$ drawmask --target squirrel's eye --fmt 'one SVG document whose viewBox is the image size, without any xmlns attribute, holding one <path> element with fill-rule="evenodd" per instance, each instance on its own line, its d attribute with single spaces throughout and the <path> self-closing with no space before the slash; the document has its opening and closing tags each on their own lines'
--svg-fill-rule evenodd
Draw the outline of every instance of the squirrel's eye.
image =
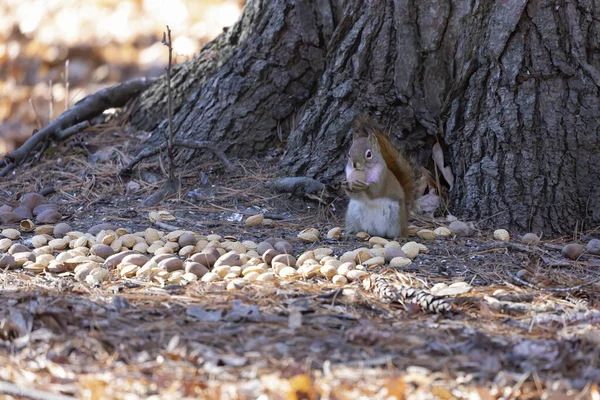
<svg viewBox="0 0 600 400">
<path fill-rule="evenodd" d="M 372 158 L 372 154 L 371 150 L 367 150 L 365 154 L 365 155 L 367 159 L 371 159 Z"/>
</svg>

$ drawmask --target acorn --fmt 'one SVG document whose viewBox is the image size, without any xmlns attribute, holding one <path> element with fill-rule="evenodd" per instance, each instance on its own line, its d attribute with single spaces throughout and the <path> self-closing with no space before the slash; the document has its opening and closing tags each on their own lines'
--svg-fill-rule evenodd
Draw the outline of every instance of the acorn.
<svg viewBox="0 0 600 400">
<path fill-rule="evenodd" d="M 572 260 L 576 260 L 577 259 L 584 253 L 585 249 L 586 248 L 582 245 L 574 243 L 572 243 L 563 247 L 562 252 L 563 255 Z"/>
<path fill-rule="evenodd" d="M 33 214 L 31 210 L 28 208 L 24 206 L 17 206 L 12 212 L 18 215 L 23 219 L 28 219 L 33 218 Z"/>
<path fill-rule="evenodd" d="M 521 243 L 528 245 L 534 245 L 538 243 L 540 239 L 535 233 L 525 233 L 521 239 Z"/>
<path fill-rule="evenodd" d="M 52 224 L 57 222 L 61 220 L 62 218 L 62 214 L 55 210 L 47 210 L 37 215 L 36 220 L 37 224 Z"/>
<path fill-rule="evenodd" d="M 247 218 L 245 222 L 246 225 L 250 227 L 252 227 L 260 225 L 264 219 L 264 215 L 262 214 L 256 214 L 258 215 L 253 215 Z"/>
<path fill-rule="evenodd" d="M 23 195 L 20 199 L 20 204 L 25 207 L 31 211 L 33 211 L 35 208 L 43 203 L 45 199 L 45 197 L 40 194 L 32 192 L 33 193 L 27 193 Z"/>
</svg>

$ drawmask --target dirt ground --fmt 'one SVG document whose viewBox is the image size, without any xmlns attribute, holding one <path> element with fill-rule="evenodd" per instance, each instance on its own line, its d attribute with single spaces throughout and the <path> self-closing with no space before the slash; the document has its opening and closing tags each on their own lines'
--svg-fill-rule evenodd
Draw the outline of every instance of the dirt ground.
<svg viewBox="0 0 600 400">
<path fill-rule="evenodd" d="M 564 258 L 558 249 L 573 238 L 544 238 L 535 246 L 520 245 L 518 238 L 524 232 L 511 232 L 511 242 L 493 246 L 492 229 L 482 221 L 471 236 L 428 240 L 413 236 L 406 240 L 424 244 L 429 252 L 419 254 L 407 268 L 369 267 L 368 272 L 385 273 L 389 280 L 430 291 L 436 284 L 461 284 L 468 290 L 449 292 L 452 310 L 443 314 L 430 313 L 414 305 L 389 304 L 354 282 L 339 286 L 324 278 L 299 278 L 253 283 L 232 291 L 222 282 L 194 282 L 187 285 L 155 285 L 137 278 L 124 278 L 112 270 L 108 280 L 95 287 L 75 280 L 72 272 L 37 274 L 20 269 L 1 271 L 0 352 L 0 392 L 5 398 L 166 399 L 192 398 L 237 399 L 427 399 L 432 398 L 507 399 L 598 399 L 600 375 L 599 283 L 561 292 L 540 290 L 520 285 L 515 276 L 543 288 L 567 288 L 597 279 L 600 257 L 585 255 L 573 262 Z M 156 208 L 143 208 L 140 202 L 161 187 L 164 177 L 156 160 L 142 161 L 129 179 L 117 173 L 133 157 L 137 133 L 121 128 L 92 130 L 55 147 L 0 182 L 0 203 L 13 204 L 21 194 L 50 187 L 56 191 L 46 198 L 58 204 L 64 221 L 80 232 L 105 221 L 134 232 L 153 226 L 148 213 L 158 209 L 170 212 L 176 218 L 168 224 L 204 235 L 214 234 L 259 242 L 272 237 L 285 239 L 293 245 L 295 257 L 310 249 L 329 246 L 336 256 L 369 244 L 352 237 L 336 240 L 324 238 L 330 228 L 343 225 L 344 197 L 329 196 L 326 204 L 268 190 L 264 183 L 273 178 L 274 165 L 261 165 L 255 160 L 235 160 L 238 170 L 227 174 L 216 164 L 180 166 L 183 187 L 179 195 Z M 271 226 L 248 227 L 242 221 L 256 212 L 274 220 Z M 322 232 L 318 243 L 304 243 L 296 235 L 309 226 Z M 412 222 L 419 227 L 432 229 L 449 223 L 421 216 Z M 600 235 L 598 231 L 580 233 L 576 240 L 584 244 Z"/>
</svg>

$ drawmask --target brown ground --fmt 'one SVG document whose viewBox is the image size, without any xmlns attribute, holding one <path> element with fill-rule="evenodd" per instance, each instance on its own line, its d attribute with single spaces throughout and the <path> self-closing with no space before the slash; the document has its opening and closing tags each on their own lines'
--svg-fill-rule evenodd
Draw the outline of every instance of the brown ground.
<svg viewBox="0 0 600 400">
<path fill-rule="evenodd" d="M 237 291 L 226 291 L 222 284 L 193 283 L 187 286 L 151 287 L 134 279 L 122 279 L 115 275 L 98 288 L 80 284 L 71 275 L 34 274 L 20 270 L 0 272 L 1 303 L 7 306 L 0 308 L 0 393 L 14 393 L 15 387 L 24 388 L 25 398 L 50 398 L 50 392 L 78 398 L 151 398 L 296 399 L 417 398 L 555 398 L 599 398 L 596 382 L 600 381 L 599 283 L 567 292 L 546 292 L 520 286 L 510 279 L 520 270 L 527 270 L 523 278 L 539 286 L 558 288 L 581 284 L 597 277 L 600 258 L 588 256 L 568 262 L 551 245 L 566 242 L 567 238 L 546 239 L 529 249 L 509 245 L 482 250 L 480 246 L 493 241 L 490 228 L 482 229 L 469 238 L 426 241 L 414 236 L 410 239 L 427 245 L 430 253 L 418 255 L 411 266 L 398 271 L 395 279 L 412 278 L 412 286 L 426 288 L 438 283 L 468 282 L 474 289 L 457 297 L 451 314 L 437 315 L 382 302 L 372 294 L 351 283 L 343 291 L 327 281 L 317 279 L 285 281 L 264 285 L 254 284 Z M 140 201 L 160 188 L 163 176 L 155 160 L 141 163 L 129 181 L 116 173 L 134 154 L 135 133 L 124 129 L 95 129 L 59 146 L 0 182 L 0 203 L 10 203 L 23 193 L 53 186 L 57 191 L 48 198 L 59 203 L 65 219 L 75 230 L 85 230 L 96 223 L 108 222 L 138 231 L 152 225 Z M 311 247 L 332 246 L 336 254 L 365 245 L 355 239 L 307 244 L 296 239 L 297 232 L 312 225 L 325 234 L 330 227 L 342 225 L 343 197 L 328 205 L 271 192 L 263 186 L 274 166 L 260 166 L 254 161 L 238 161 L 238 172 L 226 175 L 216 164 L 180 166 L 184 188 L 179 195 L 160 206 L 178 218 L 169 224 L 206 234 L 232 235 L 241 240 L 261 241 L 269 237 L 281 237 L 293 244 L 296 255 Z M 276 218 L 273 226 L 249 228 L 233 217 L 261 212 Z M 414 224 L 431 229 L 444 223 L 421 217 Z M 599 232 L 590 232 L 577 238 L 584 244 Z M 559 260 L 564 266 L 552 267 Z"/>
</svg>

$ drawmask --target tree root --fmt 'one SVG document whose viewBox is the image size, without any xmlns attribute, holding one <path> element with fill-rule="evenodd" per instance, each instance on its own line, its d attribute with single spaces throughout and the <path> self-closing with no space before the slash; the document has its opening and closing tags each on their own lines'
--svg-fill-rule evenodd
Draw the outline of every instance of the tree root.
<svg viewBox="0 0 600 400">
<path fill-rule="evenodd" d="M 210 151 L 222 161 L 228 171 L 234 170 L 235 168 L 224 152 L 217 148 L 212 143 L 205 141 L 197 141 L 181 139 L 174 139 L 172 145 L 194 149 L 205 149 Z M 145 149 L 135 157 L 128 165 L 121 169 L 120 174 L 123 175 L 129 174 L 138 163 L 145 159 L 153 156 L 163 151 L 167 148 L 167 143 L 163 143 L 158 147 L 151 149 Z"/>
<path fill-rule="evenodd" d="M 156 79 L 141 78 L 124 82 L 101 90 L 84 98 L 53 121 L 30 137 L 22 146 L 5 156 L 6 167 L 0 172 L 0 176 L 5 176 L 13 169 L 27 160 L 31 152 L 42 143 L 48 140 L 62 141 L 86 128 L 88 120 L 100 114 L 110 107 L 122 107 L 133 97 L 137 95 L 153 83 Z"/>
</svg>

